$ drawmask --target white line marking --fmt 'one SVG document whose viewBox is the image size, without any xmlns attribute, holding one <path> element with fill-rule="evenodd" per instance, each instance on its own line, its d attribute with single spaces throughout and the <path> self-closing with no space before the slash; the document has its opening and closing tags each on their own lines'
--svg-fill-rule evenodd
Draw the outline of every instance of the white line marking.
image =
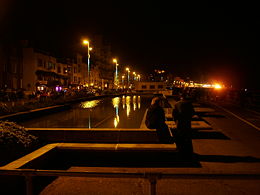
<svg viewBox="0 0 260 195">
<path fill-rule="evenodd" d="M 216 106 L 222 109 L 228 113 L 234 116 L 244 122 L 251 126 L 259 131 L 260 131 L 260 128 L 248 121 L 242 118 L 230 111 L 218 105 L 214 104 Z"/>
</svg>

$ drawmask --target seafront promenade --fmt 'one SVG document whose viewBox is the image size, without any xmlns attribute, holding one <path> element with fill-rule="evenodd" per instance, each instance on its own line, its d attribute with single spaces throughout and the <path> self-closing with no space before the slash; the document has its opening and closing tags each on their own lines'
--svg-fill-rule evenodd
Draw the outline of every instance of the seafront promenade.
<svg viewBox="0 0 260 195">
<path fill-rule="evenodd" d="M 7 188 L 12 185 L 9 179 L 18 177 L 10 175 L 20 175 L 20 182 L 17 186 L 22 194 L 69 194 L 203 194 L 259 194 L 260 188 L 258 184 L 260 179 L 260 163 L 259 142 L 260 138 L 259 127 L 260 116 L 248 110 L 238 109 L 217 104 L 205 104 L 195 103 L 195 109 L 197 113 L 192 122 L 193 134 L 194 157 L 192 161 L 187 162 L 179 158 L 175 145 L 159 145 L 154 129 L 149 131 L 144 125 L 145 113 L 142 117 L 140 128 L 129 129 L 115 128 L 40 128 L 28 128 L 29 132 L 45 139 L 50 144 L 27 156 L 2 167 L 0 171 L 2 184 Z M 165 110 L 170 128 L 175 128 L 174 122 L 170 120 L 171 111 L 169 107 Z M 170 104 L 174 106 L 174 101 L 169 97 Z M 81 143 L 77 143 L 77 137 L 81 139 Z"/>
</svg>

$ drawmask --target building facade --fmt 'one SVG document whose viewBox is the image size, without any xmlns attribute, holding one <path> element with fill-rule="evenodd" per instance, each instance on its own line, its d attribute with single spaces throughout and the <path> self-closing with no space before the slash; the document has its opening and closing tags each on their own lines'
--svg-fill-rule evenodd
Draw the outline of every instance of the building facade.
<svg viewBox="0 0 260 195">
<path fill-rule="evenodd" d="M 113 88 L 113 83 L 114 79 L 113 76 L 114 70 L 113 65 L 111 48 L 110 44 L 106 43 L 101 35 L 95 35 L 93 38 L 93 43 L 94 47 L 93 52 L 93 60 L 92 66 L 95 75 L 96 80 L 100 80 L 97 82 L 101 84 L 101 89 L 104 89 Z M 96 73 L 99 72 L 98 74 Z"/>
<path fill-rule="evenodd" d="M 52 56 L 48 53 L 31 48 L 23 48 L 23 87 L 26 91 L 45 90 L 43 89 L 54 90 L 58 86 L 64 88 L 76 86 L 81 86 L 84 84 L 84 80 L 86 80 L 84 73 L 84 63 L 76 63 L 72 60 L 61 60 L 56 58 Z"/>
<path fill-rule="evenodd" d="M 23 82 L 23 75 L 22 54 L 22 50 L 20 44 L 1 44 L 0 47 L 0 89 L 10 91 L 22 88 Z"/>
<path fill-rule="evenodd" d="M 88 60 L 86 54 L 86 52 L 82 51 L 75 52 L 74 55 L 69 58 L 58 58 L 47 52 L 31 47 L 27 41 L 22 44 L 6 45 L 0 44 L 0 90 L 6 90 L 15 91 L 19 89 L 23 89 L 29 93 L 39 90 L 55 90 L 56 87 L 69 88 L 81 88 L 86 87 L 100 89 L 109 89 L 113 88 L 113 67 L 111 49 L 109 44 L 104 44 L 101 36 L 97 36 L 93 41 L 93 45 L 94 49 L 91 53 L 90 58 L 90 70 L 88 70 Z"/>
</svg>

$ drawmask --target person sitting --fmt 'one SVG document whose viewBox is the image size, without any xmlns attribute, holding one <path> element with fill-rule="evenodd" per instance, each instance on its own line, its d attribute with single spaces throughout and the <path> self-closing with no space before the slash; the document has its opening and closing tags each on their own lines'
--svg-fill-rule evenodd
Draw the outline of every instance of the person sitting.
<svg viewBox="0 0 260 195">
<path fill-rule="evenodd" d="M 165 114 L 163 109 L 161 106 L 161 101 L 160 97 L 154 97 L 152 100 L 151 104 L 148 109 L 145 122 L 147 128 L 152 129 L 156 129 L 156 132 L 160 143 L 172 143 L 173 141 L 168 127 L 165 122 Z"/>
</svg>

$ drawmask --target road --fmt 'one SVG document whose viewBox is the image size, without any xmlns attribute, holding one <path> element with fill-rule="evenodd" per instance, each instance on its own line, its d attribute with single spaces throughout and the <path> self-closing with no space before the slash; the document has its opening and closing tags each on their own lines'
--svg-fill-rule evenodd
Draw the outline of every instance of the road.
<svg viewBox="0 0 260 195">
<path fill-rule="evenodd" d="M 194 151 L 197 155 L 200 167 L 152 167 L 147 168 L 135 167 L 125 167 L 121 168 L 113 167 L 71 167 L 72 170 L 91 171 L 109 171 L 132 172 L 156 172 L 168 174 L 174 174 L 178 173 L 183 174 L 248 174 L 260 174 L 260 137 L 259 124 L 260 118 L 258 114 L 248 110 L 239 109 L 233 106 L 229 106 L 220 104 L 216 104 L 209 106 L 215 111 L 202 115 L 201 119 L 208 123 L 213 128 L 210 130 L 200 130 L 194 133 L 193 146 L 194 144 Z M 258 195 L 260 192 L 259 178 L 258 180 L 242 178 L 230 179 L 220 179 L 214 178 L 200 179 L 187 176 L 186 178 L 164 179 L 158 179 L 156 193 L 161 195 L 174 194 L 253 194 Z M 42 191 L 40 195 L 61 194 L 146 194 L 150 194 L 150 185 L 148 181 L 143 179 L 90 178 L 74 178 L 60 177 Z"/>
</svg>

